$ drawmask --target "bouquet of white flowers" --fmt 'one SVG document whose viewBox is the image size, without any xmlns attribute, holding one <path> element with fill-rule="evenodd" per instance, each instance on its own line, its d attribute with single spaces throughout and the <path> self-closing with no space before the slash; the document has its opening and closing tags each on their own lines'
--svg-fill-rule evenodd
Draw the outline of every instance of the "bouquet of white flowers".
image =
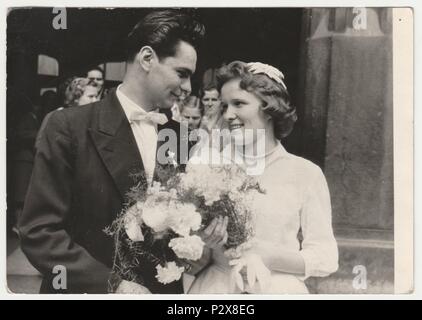
<svg viewBox="0 0 422 320">
<path fill-rule="evenodd" d="M 228 227 L 227 225 L 228 239 L 226 245 L 226 254 L 232 257 L 240 256 L 242 249 L 250 244 L 249 242 L 254 234 L 254 212 L 252 208 L 253 193 L 258 192 L 262 192 L 259 185 L 253 177 L 246 174 L 243 168 L 236 165 L 232 164 L 214 166 L 206 164 L 196 164 L 188 168 L 187 172 L 181 174 L 176 178 L 179 183 L 179 189 L 185 200 L 195 204 L 202 217 L 202 226 L 207 226 L 212 219 L 220 215 L 228 217 Z"/>
<path fill-rule="evenodd" d="M 195 261 L 200 259 L 203 253 L 204 243 L 196 233 L 208 225 L 211 220 L 219 215 L 228 216 L 228 240 L 226 245 L 227 253 L 231 258 L 239 257 L 254 233 L 253 222 L 253 212 L 250 202 L 253 197 L 251 193 L 260 191 L 259 186 L 255 180 L 249 176 L 239 167 L 235 165 L 214 166 L 208 165 L 192 165 L 184 173 L 180 172 L 169 174 L 168 169 L 160 171 L 160 175 L 165 177 L 166 183 L 155 182 L 145 191 L 145 186 L 139 185 L 133 188 L 128 195 L 131 205 L 126 208 L 119 217 L 107 231 L 111 235 L 115 236 L 116 258 L 115 272 L 127 280 L 136 281 L 136 275 L 131 271 L 141 256 L 148 258 L 155 266 L 157 280 L 164 284 L 179 280 L 185 270 L 185 260 Z M 150 250 L 159 241 L 165 250 Z M 170 248 L 172 255 L 166 254 Z"/>
</svg>

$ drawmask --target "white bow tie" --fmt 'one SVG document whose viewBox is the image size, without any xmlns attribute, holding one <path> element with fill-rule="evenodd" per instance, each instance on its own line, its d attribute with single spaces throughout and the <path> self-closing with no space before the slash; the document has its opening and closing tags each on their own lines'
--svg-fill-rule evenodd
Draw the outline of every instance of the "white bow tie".
<svg viewBox="0 0 422 320">
<path fill-rule="evenodd" d="M 157 124 L 162 125 L 168 122 L 168 120 L 167 115 L 153 111 L 148 113 L 142 112 L 133 112 L 130 116 L 129 120 L 130 122 L 135 121 L 149 121 Z"/>
</svg>

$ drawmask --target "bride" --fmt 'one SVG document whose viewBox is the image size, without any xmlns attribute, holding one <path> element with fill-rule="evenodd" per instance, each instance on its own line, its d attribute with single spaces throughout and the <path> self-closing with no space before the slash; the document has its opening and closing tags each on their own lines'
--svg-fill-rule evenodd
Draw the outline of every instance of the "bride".
<svg viewBox="0 0 422 320">
<path fill-rule="evenodd" d="M 246 63 L 235 61 L 220 69 L 218 75 L 218 85 L 223 105 L 224 118 L 228 123 L 234 143 L 229 144 L 222 153 L 242 160 L 241 165 L 256 177 L 261 187 L 265 192 L 257 195 L 253 200 L 255 215 L 255 235 L 252 247 L 246 250 L 240 258 L 234 260 L 225 255 L 224 241 L 228 236 L 220 231 L 223 241 L 210 240 L 203 237 L 204 241 L 212 251 L 212 262 L 196 276 L 187 292 L 193 294 L 258 293 L 280 294 L 285 293 L 309 293 L 303 281 L 309 277 L 324 277 L 336 271 L 338 267 L 338 248 L 332 231 L 330 198 L 326 180 L 320 168 L 309 161 L 289 153 L 283 147 L 279 140 L 291 132 L 293 125 L 297 118 L 294 107 L 290 104 L 287 89 L 283 81 L 283 74 L 276 68 L 260 63 Z M 228 221 L 220 221 L 217 228 L 226 227 Z M 302 242 L 297 238 L 300 231 L 303 238 Z M 193 160 L 188 166 L 195 165 Z M 258 162 L 264 166 L 256 166 Z M 252 129 L 253 135 L 248 134 Z"/>
</svg>

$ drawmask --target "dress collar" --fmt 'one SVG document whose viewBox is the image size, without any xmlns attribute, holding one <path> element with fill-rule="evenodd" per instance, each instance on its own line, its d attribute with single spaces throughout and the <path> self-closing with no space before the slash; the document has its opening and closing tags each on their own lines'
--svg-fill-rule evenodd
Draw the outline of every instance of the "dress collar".
<svg viewBox="0 0 422 320">
<path fill-rule="evenodd" d="M 266 158 L 268 161 L 268 159 L 277 158 L 285 156 L 287 152 L 283 146 L 279 140 L 277 144 L 273 149 L 264 154 L 255 155 L 251 155 L 241 154 L 244 159 L 249 160 L 256 160 Z M 240 154 L 239 150 L 237 152 Z"/>
<path fill-rule="evenodd" d="M 225 146 L 231 148 L 231 153 L 226 148 L 222 153 L 223 158 L 226 158 L 230 153 L 230 161 L 239 165 L 247 170 L 251 170 L 251 175 L 259 175 L 263 174 L 263 170 L 271 165 L 278 160 L 284 158 L 289 154 L 282 145 L 279 140 L 277 144 L 273 149 L 266 153 L 261 155 L 253 156 L 246 156 L 235 149 L 233 145 Z M 257 169 L 257 171 L 253 170 Z"/>
</svg>

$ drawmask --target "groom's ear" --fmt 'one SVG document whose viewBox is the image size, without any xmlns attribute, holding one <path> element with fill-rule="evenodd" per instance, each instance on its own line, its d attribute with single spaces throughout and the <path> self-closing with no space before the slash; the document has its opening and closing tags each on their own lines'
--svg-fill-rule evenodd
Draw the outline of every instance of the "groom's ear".
<svg viewBox="0 0 422 320">
<path fill-rule="evenodd" d="M 141 68 L 148 72 L 150 71 L 152 65 L 157 58 L 157 56 L 154 50 L 149 46 L 145 46 L 140 49 L 140 50 L 137 56 L 137 60 L 140 65 Z"/>
</svg>

